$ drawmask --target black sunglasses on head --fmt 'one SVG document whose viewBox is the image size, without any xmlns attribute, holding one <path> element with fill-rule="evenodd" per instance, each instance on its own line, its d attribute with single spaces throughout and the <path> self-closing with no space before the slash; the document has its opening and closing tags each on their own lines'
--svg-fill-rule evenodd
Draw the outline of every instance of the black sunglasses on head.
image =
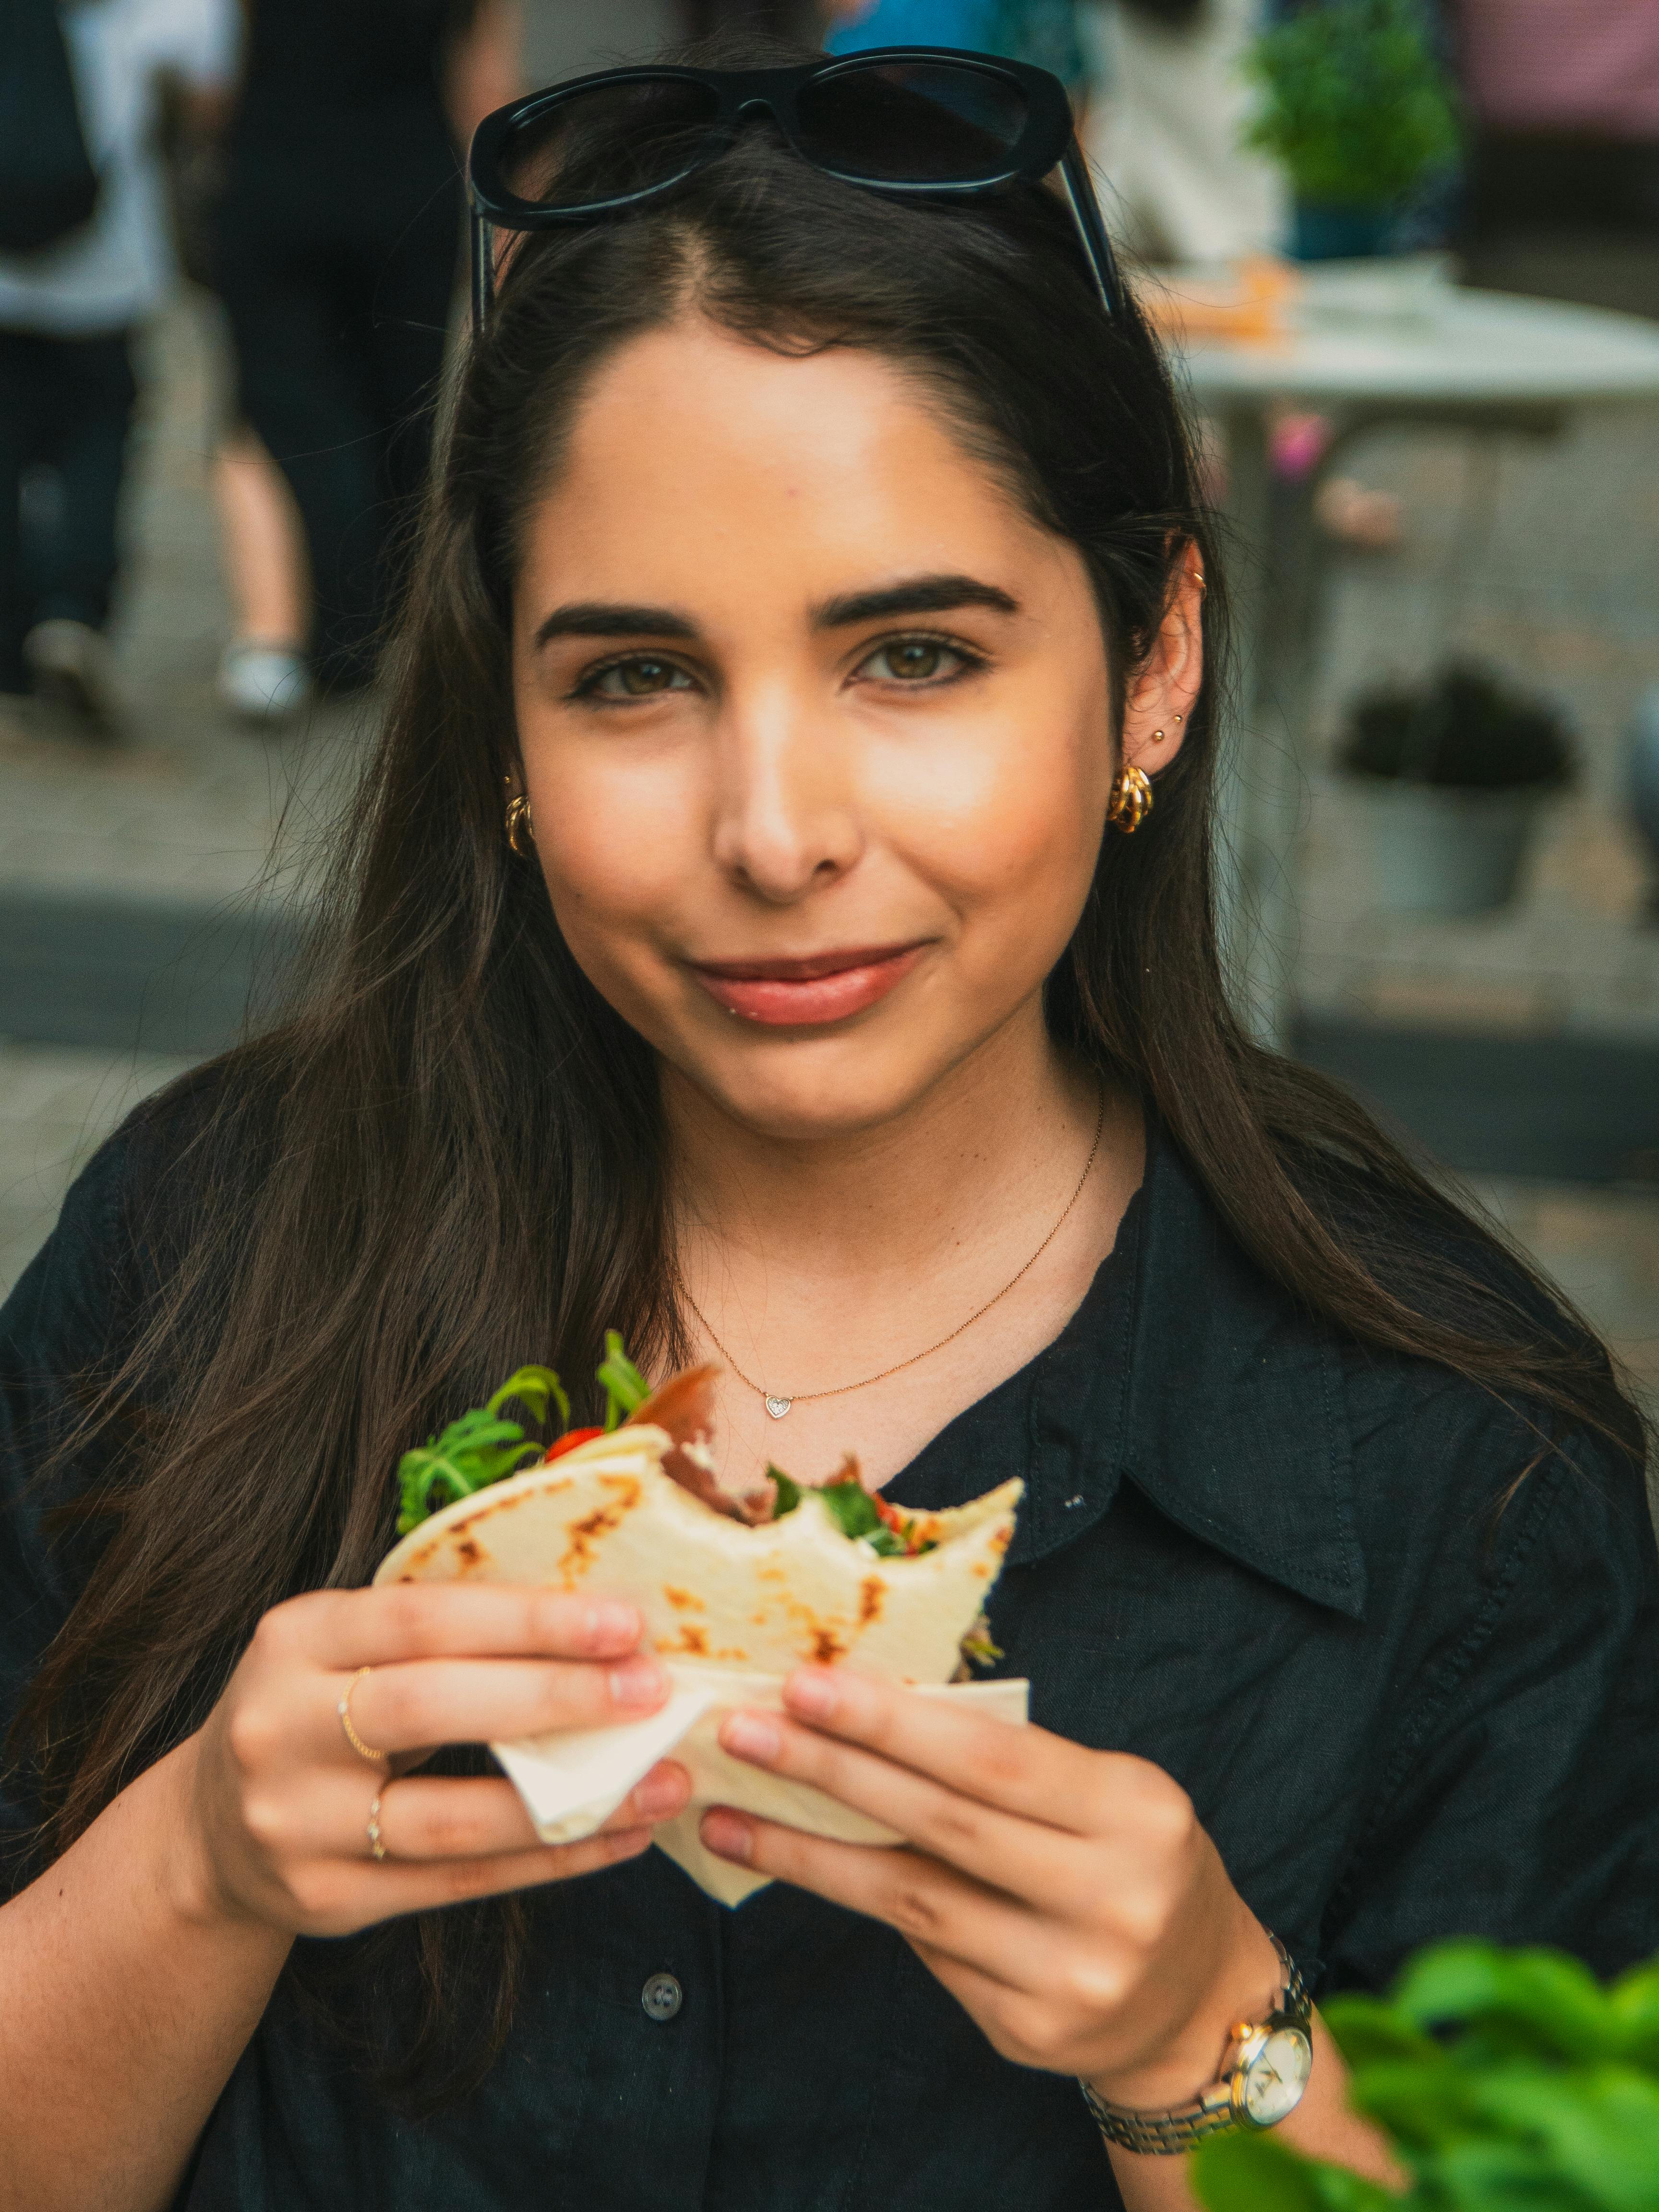
<svg viewBox="0 0 1659 2212">
<path fill-rule="evenodd" d="M 648 64 L 596 72 L 524 97 L 484 118 L 473 136 L 469 160 L 474 323 L 482 327 L 494 298 L 495 229 L 526 232 L 616 216 L 676 185 L 727 148 L 745 120 L 763 113 L 799 157 L 838 179 L 893 197 L 968 197 L 1019 179 L 1037 182 L 1059 167 L 1081 242 L 1107 313 L 1118 309 L 1121 283 L 1061 83 L 1048 71 L 993 56 L 945 48 L 896 46 L 785 69 L 730 71 Z"/>
</svg>

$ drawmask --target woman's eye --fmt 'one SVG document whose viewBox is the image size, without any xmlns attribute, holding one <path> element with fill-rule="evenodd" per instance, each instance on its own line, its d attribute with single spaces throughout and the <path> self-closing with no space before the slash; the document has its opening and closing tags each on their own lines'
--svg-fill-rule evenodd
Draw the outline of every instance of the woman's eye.
<svg viewBox="0 0 1659 2212">
<path fill-rule="evenodd" d="M 939 640 L 918 637 L 892 641 L 879 647 L 862 662 L 857 673 L 883 681 L 921 684 L 947 681 L 963 673 L 971 664 L 967 654 Z"/>
<path fill-rule="evenodd" d="M 653 656 L 640 655 L 608 665 L 585 679 L 578 687 L 578 696 L 609 699 L 635 699 L 647 697 L 673 690 L 690 688 L 690 678 L 680 666 Z"/>
</svg>

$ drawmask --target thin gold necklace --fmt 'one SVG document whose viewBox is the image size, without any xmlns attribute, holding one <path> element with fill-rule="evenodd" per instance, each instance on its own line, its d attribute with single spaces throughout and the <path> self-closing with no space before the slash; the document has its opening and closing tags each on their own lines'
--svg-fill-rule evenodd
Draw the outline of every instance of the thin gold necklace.
<svg viewBox="0 0 1659 2212">
<path fill-rule="evenodd" d="M 1044 1239 L 1016 1273 L 998 1292 L 950 1333 L 921 1352 L 857 1382 L 815 1391 L 783 1395 L 769 1392 L 744 1372 L 681 1280 L 680 1291 L 715 1347 L 742 1383 L 759 1395 L 769 1416 L 781 1421 L 795 1404 L 845 1395 L 871 1386 L 927 1358 L 952 1342 L 1008 1295 L 1048 1249 L 1080 1199 L 1096 1162 L 1103 1127 L 1105 1096 L 1102 1091 L 1091 1151 L 1076 1188 Z"/>
</svg>

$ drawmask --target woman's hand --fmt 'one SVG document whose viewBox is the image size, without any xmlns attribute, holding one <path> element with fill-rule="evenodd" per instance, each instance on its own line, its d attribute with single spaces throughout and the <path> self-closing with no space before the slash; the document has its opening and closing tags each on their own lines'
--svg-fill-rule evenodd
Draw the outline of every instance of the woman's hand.
<svg viewBox="0 0 1659 2212">
<path fill-rule="evenodd" d="M 786 1685 L 787 1716 L 750 1711 L 730 1716 L 720 1740 L 732 1754 L 819 1789 L 897 1830 L 908 1844 L 888 1850 L 836 1843 L 719 1808 L 704 1816 L 702 1838 L 711 1850 L 890 1924 L 968 2011 L 1000 2054 L 1018 2063 L 1083 2076 L 1113 2103 L 1158 2110 L 1188 2101 L 1217 2077 L 1235 2019 L 1262 2017 L 1281 1985 L 1273 1945 L 1234 1889 L 1186 1794 L 1161 1770 L 1135 1757 L 1091 1751 L 1037 1728 L 1019 1728 L 848 1672 L 807 1668 Z"/>
<path fill-rule="evenodd" d="M 212 1715 L 188 1747 L 193 1856 L 186 1878 L 194 1909 L 209 1917 L 253 1921 L 289 1935 L 343 1935 L 397 1915 L 575 1875 L 634 1856 L 649 1844 L 651 1825 L 679 1811 L 690 1793 L 684 1770 L 667 1762 L 653 1769 L 595 1837 L 561 1847 L 540 1844 L 518 1795 L 505 1779 L 422 1777 L 408 1772 L 437 1745 L 500 1740 L 640 1718 L 662 1704 L 669 1684 L 657 1660 L 637 1650 L 642 1624 L 632 1606 L 514 1588 L 448 1585 L 310 1593 L 267 1613 Z M 362 1740 L 388 1757 L 372 1765 L 348 1743 L 337 1708 L 349 1686 L 351 1722 Z M 372 1857 L 368 1826 L 376 1791 L 385 1860 Z"/>
</svg>

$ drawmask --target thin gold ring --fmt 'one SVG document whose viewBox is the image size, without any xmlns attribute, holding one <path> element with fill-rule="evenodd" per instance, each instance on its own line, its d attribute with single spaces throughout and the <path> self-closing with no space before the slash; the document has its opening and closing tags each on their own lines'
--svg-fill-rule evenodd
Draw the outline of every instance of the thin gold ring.
<svg viewBox="0 0 1659 2212">
<path fill-rule="evenodd" d="M 365 1761 L 377 1765 L 388 1761 L 389 1754 L 372 1747 L 361 1737 L 353 1723 L 349 1710 L 351 1697 L 360 1680 L 373 1671 L 372 1666 L 363 1665 L 355 1671 L 337 1704 L 337 1711 L 348 1744 Z"/>
<path fill-rule="evenodd" d="M 371 1805 L 367 1826 L 367 1832 L 372 1856 L 377 1862 L 384 1861 L 388 1855 L 382 1841 L 380 1822 L 381 1805 L 381 1794 L 377 1790 Z"/>
</svg>

